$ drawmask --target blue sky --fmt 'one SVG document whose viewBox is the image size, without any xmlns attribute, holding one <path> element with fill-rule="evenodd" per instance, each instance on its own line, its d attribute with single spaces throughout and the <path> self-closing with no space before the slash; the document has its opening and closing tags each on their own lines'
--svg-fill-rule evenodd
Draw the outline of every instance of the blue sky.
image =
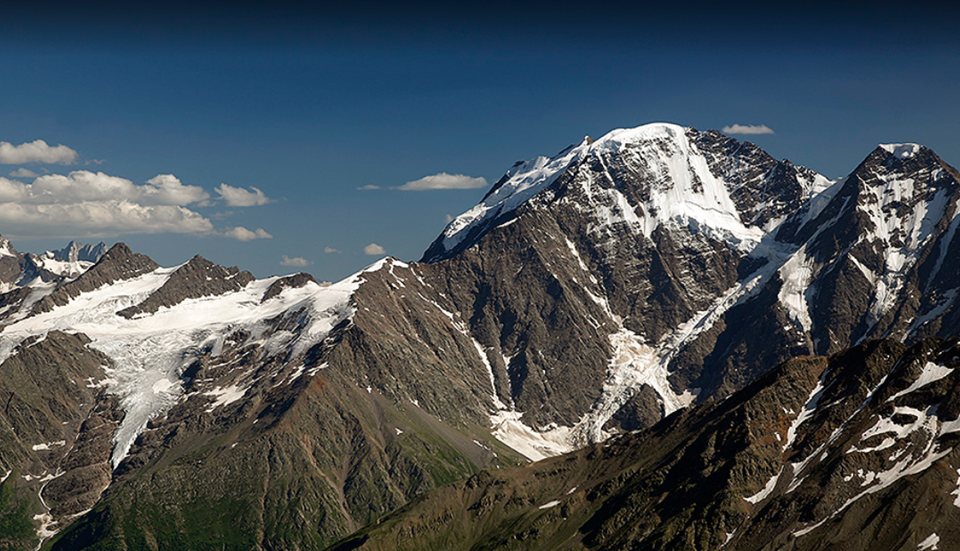
<svg viewBox="0 0 960 551">
<path fill-rule="evenodd" d="M 219 263 L 243 267 L 262 277 L 305 269 L 325 281 L 342 278 L 376 259 L 363 251 L 372 242 L 402 259 L 415 261 L 445 225 L 446 217 L 467 210 L 483 196 L 484 188 L 420 191 L 390 189 L 438 173 L 460 174 L 494 183 L 514 161 L 556 152 L 587 135 L 597 137 L 614 128 L 666 121 L 706 129 L 738 124 L 767 125 L 774 135 L 743 136 L 771 152 L 836 178 L 849 172 L 880 142 L 915 141 L 930 146 L 952 165 L 960 164 L 960 53 L 950 14 L 916 5 L 907 10 L 813 8 L 799 13 L 761 5 L 658 8 L 604 6 L 515 8 L 493 4 L 462 11 L 432 7 L 401 9 L 368 4 L 368 12 L 274 9 L 221 12 L 179 6 L 122 12 L 69 9 L 56 14 L 15 13 L 0 22 L 0 140 L 14 147 L 40 139 L 52 146 L 63 144 L 78 154 L 67 163 L 0 164 L 0 176 L 24 188 L 0 199 L 11 207 L 54 186 L 106 185 L 166 223 L 71 226 L 38 217 L 16 220 L 0 204 L 0 229 L 22 251 L 61 247 L 70 237 L 123 241 L 167 266 L 180 263 L 199 253 Z M 76 208 L 83 194 L 59 186 L 62 209 Z M 148 183 L 159 174 L 173 174 L 180 183 L 171 188 Z M 187 209 L 193 217 L 181 223 L 164 217 L 172 209 Z M 52 179 L 81 170 L 104 177 Z M 304 259 L 308 266 L 283 266 L 283 259 Z"/>
</svg>

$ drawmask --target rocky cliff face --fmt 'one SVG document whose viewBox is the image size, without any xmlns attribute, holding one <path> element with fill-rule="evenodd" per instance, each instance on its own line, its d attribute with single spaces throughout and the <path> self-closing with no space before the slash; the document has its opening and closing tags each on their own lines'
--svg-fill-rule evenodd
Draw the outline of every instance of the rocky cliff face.
<svg viewBox="0 0 960 551">
<path fill-rule="evenodd" d="M 479 474 L 434 492 L 355 535 L 332 549 L 525 549 L 860 549 L 883 550 L 955 547 L 960 539 L 956 442 L 959 431 L 956 370 L 960 353 L 955 340 L 926 339 L 909 348 L 894 340 L 870 341 L 830 357 L 801 357 L 782 364 L 729 398 L 680 412 L 649 429 L 520 468 Z"/>
</svg>

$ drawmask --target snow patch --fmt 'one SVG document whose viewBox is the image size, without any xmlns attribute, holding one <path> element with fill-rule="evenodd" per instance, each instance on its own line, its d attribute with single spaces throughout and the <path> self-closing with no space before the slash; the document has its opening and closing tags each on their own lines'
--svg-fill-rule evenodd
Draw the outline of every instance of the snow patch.
<svg viewBox="0 0 960 551">
<path fill-rule="evenodd" d="M 923 551 L 928 550 L 933 551 L 937 550 L 940 540 L 939 536 L 935 532 L 918 544 L 917 551 Z"/>
<path fill-rule="evenodd" d="M 777 474 L 770 478 L 763 488 L 756 494 L 752 496 L 742 498 L 746 501 L 754 505 L 766 499 L 774 490 L 783 471 L 783 467 L 781 467 Z"/>
<path fill-rule="evenodd" d="M 555 507 L 561 503 L 559 500 L 553 500 L 538 507 L 539 510 L 543 510 L 548 509 Z"/>
<path fill-rule="evenodd" d="M 804 422 L 811 418 L 816 410 L 825 388 L 826 370 L 821 376 L 817 384 L 811 392 L 806 402 L 797 416 L 793 421 L 787 431 L 786 442 L 783 443 L 783 450 L 785 451 L 792 446 L 796 439 L 798 429 Z"/>
<path fill-rule="evenodd" d="M 52 449 L 54 447 L 60 447 L 64 446 L 66 442 L 63 440 L 51 442 L 36 444 L 32 446 L 32 451 L 43 451 Z"/>
<path fill-rule="evenodd" d="M 956 507 L 960 508 L 960 469 L 957 469 L 958 480 L 957 481 L 957 487 L 954 491 L 949 494 L 956 497 L 953 503 Z"/>
<path fill-rule="evenodd" d="M 954 369 L 950 368 L 931 362 L 927 362 L 924 367 L 920 375 L 910 386 L 887 399 L 888 403 L 902 396 L 913 392 L 927 385 L 943 379 L 953 373 Z"/>
<path fill-rule="evenodd" d="M 573 451 L 574 446 L 570 444 L 571 429 L 567 427 L 554 425 L 545 430 L 535 430 L 521 422 L 522 412 L 512 411 L 501 411 L 490 417 L 493 427 L 492 433 L 499 440 L 532 461 L 537 461 L 550 457 Z"/>
<path fill-rule="evenodd" d="M 813 277 L 813 260 L 806 255 L 806 245 L 804 245 L 782 265 L 779 271 L 780 277 L 783 282 L 778 298 L 787 310 L 788 314 L 808 333 L 811 329 L 813 324 L 810 316 L 806 298 L 806 294 Z"/>
<path fill-rule="evenodd" d="M 241 388 L 237 385 L 225 387 L 218 387 L 202 394 L 215 397 L 215 400 L 204 412 L 211 413 L 219 407 L 227 405 L 240 400 L 246 393 L 247 388 Z"/>
</svg>

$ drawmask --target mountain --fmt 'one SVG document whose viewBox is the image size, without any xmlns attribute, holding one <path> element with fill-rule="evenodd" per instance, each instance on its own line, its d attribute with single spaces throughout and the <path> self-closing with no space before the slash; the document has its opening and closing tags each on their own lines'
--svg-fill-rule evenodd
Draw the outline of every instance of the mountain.
<svg viewBox="0 0 960 551">
<path fill-rule="evenodd" d="M 59 283 L 65 280 L 76 278 L 100 259 L 107 250 L 106 244 L 102 242 L 96 245 L 82 244 L 73 240 L 64 249 L 56 251 L 47 251 L 43 254 L 19 253 L 6 238 L 0 237 L 0 291 L 7 292 L 17 288 Z"/>
<path fill-rule="evenodd" d="M 790 359 L 731 396 L 679 412 L 652 427 L 523 467 L 483 472 L 424 496 L 332 548 L 336 551 L 356 550 L 495 549 L 551 550 L 560 549 L 752 550 L 862 549 L 879 550 L 955 548 L 960 544 L 960 447 L 959 341 L 928 338 L 908 347 L 893 339 L 868 341 L 830 357 L 808 356 Z"/>
<path fill-rule="evenodd" d="M 0 415 L 1 510 L 17 529 L 12 548 L 205 548 L 321 549 L 426 493 L 467 477 L 569 452 L 581 455 L 634 439 L 627 434 L 714 408 L 757 381 L 774 384 L 767 372 L 792 357 L 831 354 L 881 338 L 907 346 L 960 333 L 954 300 L 959 286 L 957 230 L 958 173 L 929 150 L 914 144 L 880 145 L 848 177 L 834 181 L 714 131 L 653 124 L 583 140 L 558 154 L 515 164 L 474 208 L 452 221 L 417 263 L 387 258 L 342 281 L 325 287 L 306 274 L 262 279 L 197 257 L 168 269 L 118 243 L 91 264 L 79 246 L 57 254 L 83 269 L 47 280 L 23 278 L 25 259 L 6 244 L 0 274 L 9 266 L 8 292 L 0 295 L 0 379 L 6 406 Z"/>
<path fill-rule="evenodd" d="M 93 545 L 139 547 L 149 540 L 179 547 L 226 541 L 239 548 L 260 546 L 319 548 L 430 489 L 466 476 L 485 466 L 515 464 L 523 458 L 493 438 L 486 427 L 458 414 L 457 402 L 476 401 L 477 391 L 464 385 L 431 402 L 452 414 L 442 419 L 424 412 L 415 398 L 398 404 L 357 376 L 396 364 L 410 371 L 412 359 L 391 354 L 391 330 L 401 352 L 413 338 L 398 321 L 366 313 L 393 280 L 410 267 L 389 258 L 338 284 L 323 287 L 306 274 L 255 280 L 249 273 L 216 265 L 198 256 L 175 268 L 165 268 L 117 243 L 79 277 L 57 286 L 29 287 L 15 293 L 4 315 L 0 367 L 10 385 L 0 429 L 11 435 L 0 456 L 11 515 L 37 527 L 14 548 L 33 548 L 79 518 L 52 546 L 68 550 Z M 443 323 L 420 331 L 440 347 L 433 367 L 454 376 L 459 365 L 442 363 L 444 344 L 454 350 L 467 339 L 442 315 Z M 417 396 L 425 402 L 432 399 L 425 387 Z"/>
</svg>

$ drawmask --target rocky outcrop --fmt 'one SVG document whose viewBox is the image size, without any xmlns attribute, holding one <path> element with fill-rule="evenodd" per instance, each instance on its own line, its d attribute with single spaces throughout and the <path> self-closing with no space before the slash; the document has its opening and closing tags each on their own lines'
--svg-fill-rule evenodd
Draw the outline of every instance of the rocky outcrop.
<svg viewBox="0 0 960 551">
<path fill-rule="evenodd" d="M 198 255 L 173 272 L 162 286 L 141 303 L 117 312 L 118 315 L 129 318 L 139 315 L 154 313 L 160 308 L 173 306 L 187 299 L 221 295 L 239 290 L 255 279 L 248 271 L 241 271 L 236 267 L 227 268 L 213 263 Z"/>
<path fill-rule="evenodd" d="M 288 276 L 282 277 L 278 279 L 268 287 L 261 300 L 266 301 L 281 294 L 284 289 L 291 288 L 300 288 L 310 282 L 317 284 L 318 283 L 312 275 L 305 273 L 298 273 Z"/>
<path fill-rule="evenodd" d="M 59 287 L 49 295 L 42 298 L 34 307 L 35 312 L 45 312 L 51 310 L 55 307 L 64 305 L 84 292 L 89 292 L 111 283 L 136 277 L 151 272 L 160 266 L 147 256 L 131 251 L 128 246 L 122 243 L 117 243 L 104 254 L 99 261 L 79 278 Z"/>
</svg>

